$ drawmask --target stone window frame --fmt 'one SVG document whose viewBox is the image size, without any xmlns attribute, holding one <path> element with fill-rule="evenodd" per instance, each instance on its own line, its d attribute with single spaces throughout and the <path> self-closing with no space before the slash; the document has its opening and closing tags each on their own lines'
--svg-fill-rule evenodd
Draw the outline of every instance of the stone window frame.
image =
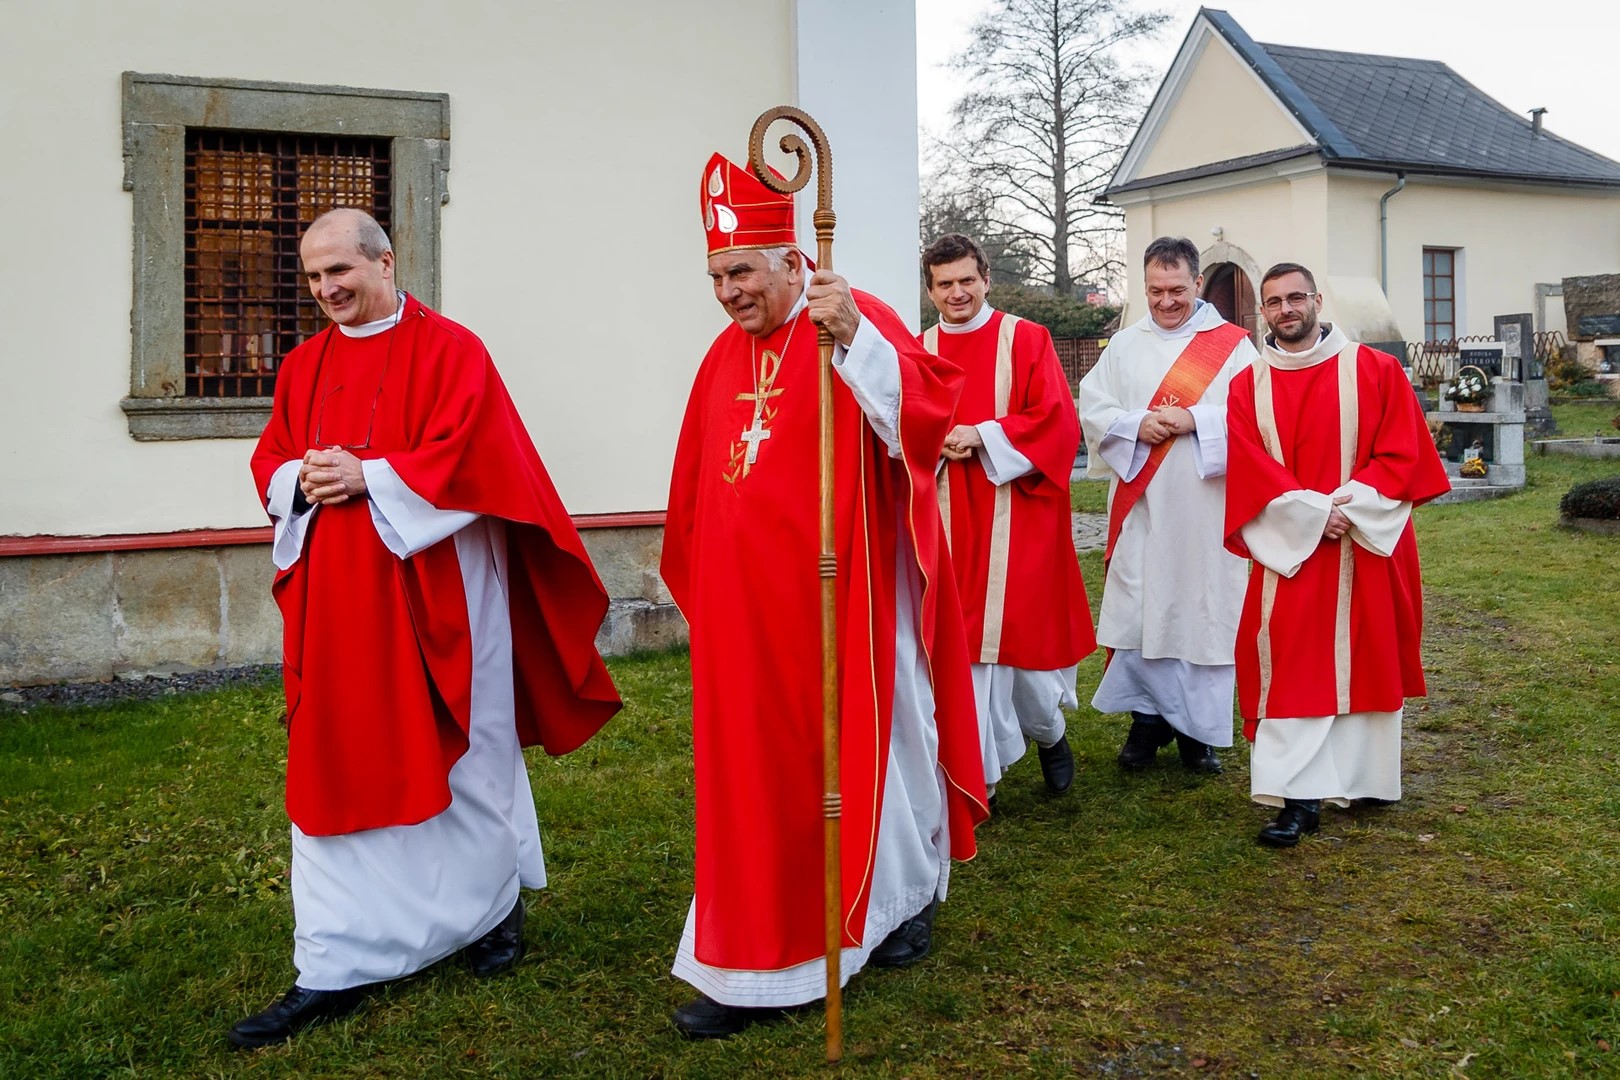
<svg viewBox="0 0 1620 1080">
<path fill-rule="evenodd" d="M 390 139 L 393 174 L 391 237 L 399 280 L 427 306 L 437 306 L 441 252 L 440 209 L 448 202 L 449 94 L 141 73 L 125 71 L 122 77 L 124 189 L 133 195 L 133 278 L 130 394 L 119 402 L 137 441 L 258 437 L 268 419 L 273 399 L 184 397 L 185 144 L 187 128 Z"/>
</svg>

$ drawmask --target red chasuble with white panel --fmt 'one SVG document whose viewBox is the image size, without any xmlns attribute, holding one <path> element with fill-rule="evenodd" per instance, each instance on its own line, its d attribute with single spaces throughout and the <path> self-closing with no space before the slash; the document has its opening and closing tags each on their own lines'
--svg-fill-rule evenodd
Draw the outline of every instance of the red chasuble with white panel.
<svg viewBox="0 0 1620 1080">
<path fill-rule="evenodd" d="M 386 459 L 405 485 L 435 508 L 482 514 L 505 525 L 517 728 L 521 741 L 559 755 L 581 746 L 621 705 L 594 641 L 608 598 L 481 340 L 408 296 L 398 327 L 371 337 L 349 339 L 332 326 L 289 353 L 278 372 L 274 410 L 250 463 L 262 500 L 276 469 L 312 450 L 343 444 L 360 459 Z M 332 835 L 425 821 L 450 805 L 449 770 L 468 748 L 472 655 L 466 596 L 453 537 L 402 561 L 383 546 L 365 498 L 314 508 L 298 561 L 276 575 L 272 590 L 284 618 L 284 677 L 288 715 L 287 810 L 292 821 L 308 836 Z"/>
<path fill-rule="evenodd" d="M 1391 555 L 1383 556 L 1346 537 L 1321 542 L 1290 578 L 1254 562 L 1242 612 L 1236 652 L 1240 709 L 1251 741 L 1261 719 L 1324 716 L 1401 710 L 1405 698 L 1426 693 L 1420 654 L 1422 622 L 1421 576 L 1413 527 L 1408 519 Z M 1346 341 L 1343 349 L 1310 366 L 1284 370 L 1263 356 L 1233 379 L 1229 398 L 1226 545 L 1236 555 L 1250 557 L 1241 529 L 1277 499 L 1299 488 L 1329 494 L 1356 480 L 1388 499 L 1418 505 L 1449 490 L 1449 482 L 1411 385 L 1393 356 Z"/>
<path fill-rule="evenodd" d="M 698 371 L 677 447 L 663 548 L 662 577 L 690 624 L 696 788 L 695 954 L 704 965 L 743 970 L 778 970 L 824 956 L 822 905 L 821 683 L 818 462 L 818 353 L 815 327 L 806 311 L 759 342 L 733 324 L 717 338 Z M 946 776 L 952 855 L 967 859 L 975 853 L 973 826 L 987 816 L 972 689 L 956 591 L 940 523 L 933 477 L 959 384 L 959 373 L 922 349 L 890 308 L 857 291 L 857 307 L 900 354 L 902 459 L 893 458 L 838 375 L 833 380 L 835 399 L 838 659 L 841 710 L 842 874 L 845 947 L 862 944 L 882 805 L 895 677 L 897 544 L 913 551 L 922 586 L 917 632 L 935 693 L 940 765 Z"/>
<path fill-rule="evenodd" d="M 975 425 L 994 419 L 1013 447 L 1031 461 L 1034 470 L 1003 485 L 992 484 L 979 457 L 945 464 L 941 502 L 966 623 L 969 651 L 975 662 L 1044 672 L 1073 666 L 1096 648 L 1090 610 L 1073 543 L 1069 482 L 1081 436 L 1074 402 L 1047 329 L 997 310 L 981 328 L 962 334 L 940 333 L 936 326 L 922 336 L 927 347 L 963 370 L 966 379 L 953 423 Z"/>
</svg>

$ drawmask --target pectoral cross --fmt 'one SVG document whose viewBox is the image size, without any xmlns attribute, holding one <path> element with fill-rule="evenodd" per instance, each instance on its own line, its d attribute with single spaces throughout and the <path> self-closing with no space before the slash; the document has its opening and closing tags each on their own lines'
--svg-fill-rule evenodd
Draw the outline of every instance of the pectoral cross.
<svg viewBox="0 0 1620 1080">
<path fill-rule="evenodd" d="M 745 460 L 746 464 L 751 465 L 755 463 L 758 455 L 760 442 L 771 437 L 771 432 L 762 426 L 762 401 L 756 407 L 750 427 L 743 430 L 739 437 L 740 441 L 748 442 L 748 448 Z"/>
</svg>

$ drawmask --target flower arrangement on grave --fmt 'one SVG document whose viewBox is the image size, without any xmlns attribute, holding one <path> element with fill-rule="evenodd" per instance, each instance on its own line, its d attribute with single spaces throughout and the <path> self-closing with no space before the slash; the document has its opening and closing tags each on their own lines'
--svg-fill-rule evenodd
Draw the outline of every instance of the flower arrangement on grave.
<svg viewBox="0 0 1620 1080">
<path fill-rule="evenodd" d="M 1461 411 L 1483 411 L 1485 399 L 1491 394 L 1490 378 L 1484 370 L 1474 365 L 1464 365 L 1458 371 L 1445 393 L 1445 399 L 1455 401 Z"/>
</svg>

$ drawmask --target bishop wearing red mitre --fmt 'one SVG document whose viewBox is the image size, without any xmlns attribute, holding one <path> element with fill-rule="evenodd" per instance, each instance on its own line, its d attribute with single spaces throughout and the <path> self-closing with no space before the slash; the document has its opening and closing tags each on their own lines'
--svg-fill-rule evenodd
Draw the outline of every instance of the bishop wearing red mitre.
<svg viewBox="0 0 1620 1080">
<path fill-rule="evenodd" d="M 903 966 L 928 954 L 935 904 L 945 896 L 950 860 L 974 855 L 973 827 L 987 816 L 969 663 L 956 587 L 945 545 L 934 477 L 961 385 L 960 371 L 925 351 L 891 308 L 830 272 L 816 272 L 796 245 L 793 203 L 717 153 L 704 168 L 700 198 L 715 296 L 734 323 L 717 337 L 698 370 L 677 445 L 662 560 L 663 579 L 690 623 L 697 819 L 694 893 L 673 971 L 701 994 L 674 1014 L 677 1028 L 693 1037 L 724 1037 L 772 1013 L 822 997 L 826 979 L 822 909 L 821 683 L 818 470 L 818 326 L 834 337 L 838 693 L 841 715 L 843 979 L 867 965 Z"/>
</svg>

